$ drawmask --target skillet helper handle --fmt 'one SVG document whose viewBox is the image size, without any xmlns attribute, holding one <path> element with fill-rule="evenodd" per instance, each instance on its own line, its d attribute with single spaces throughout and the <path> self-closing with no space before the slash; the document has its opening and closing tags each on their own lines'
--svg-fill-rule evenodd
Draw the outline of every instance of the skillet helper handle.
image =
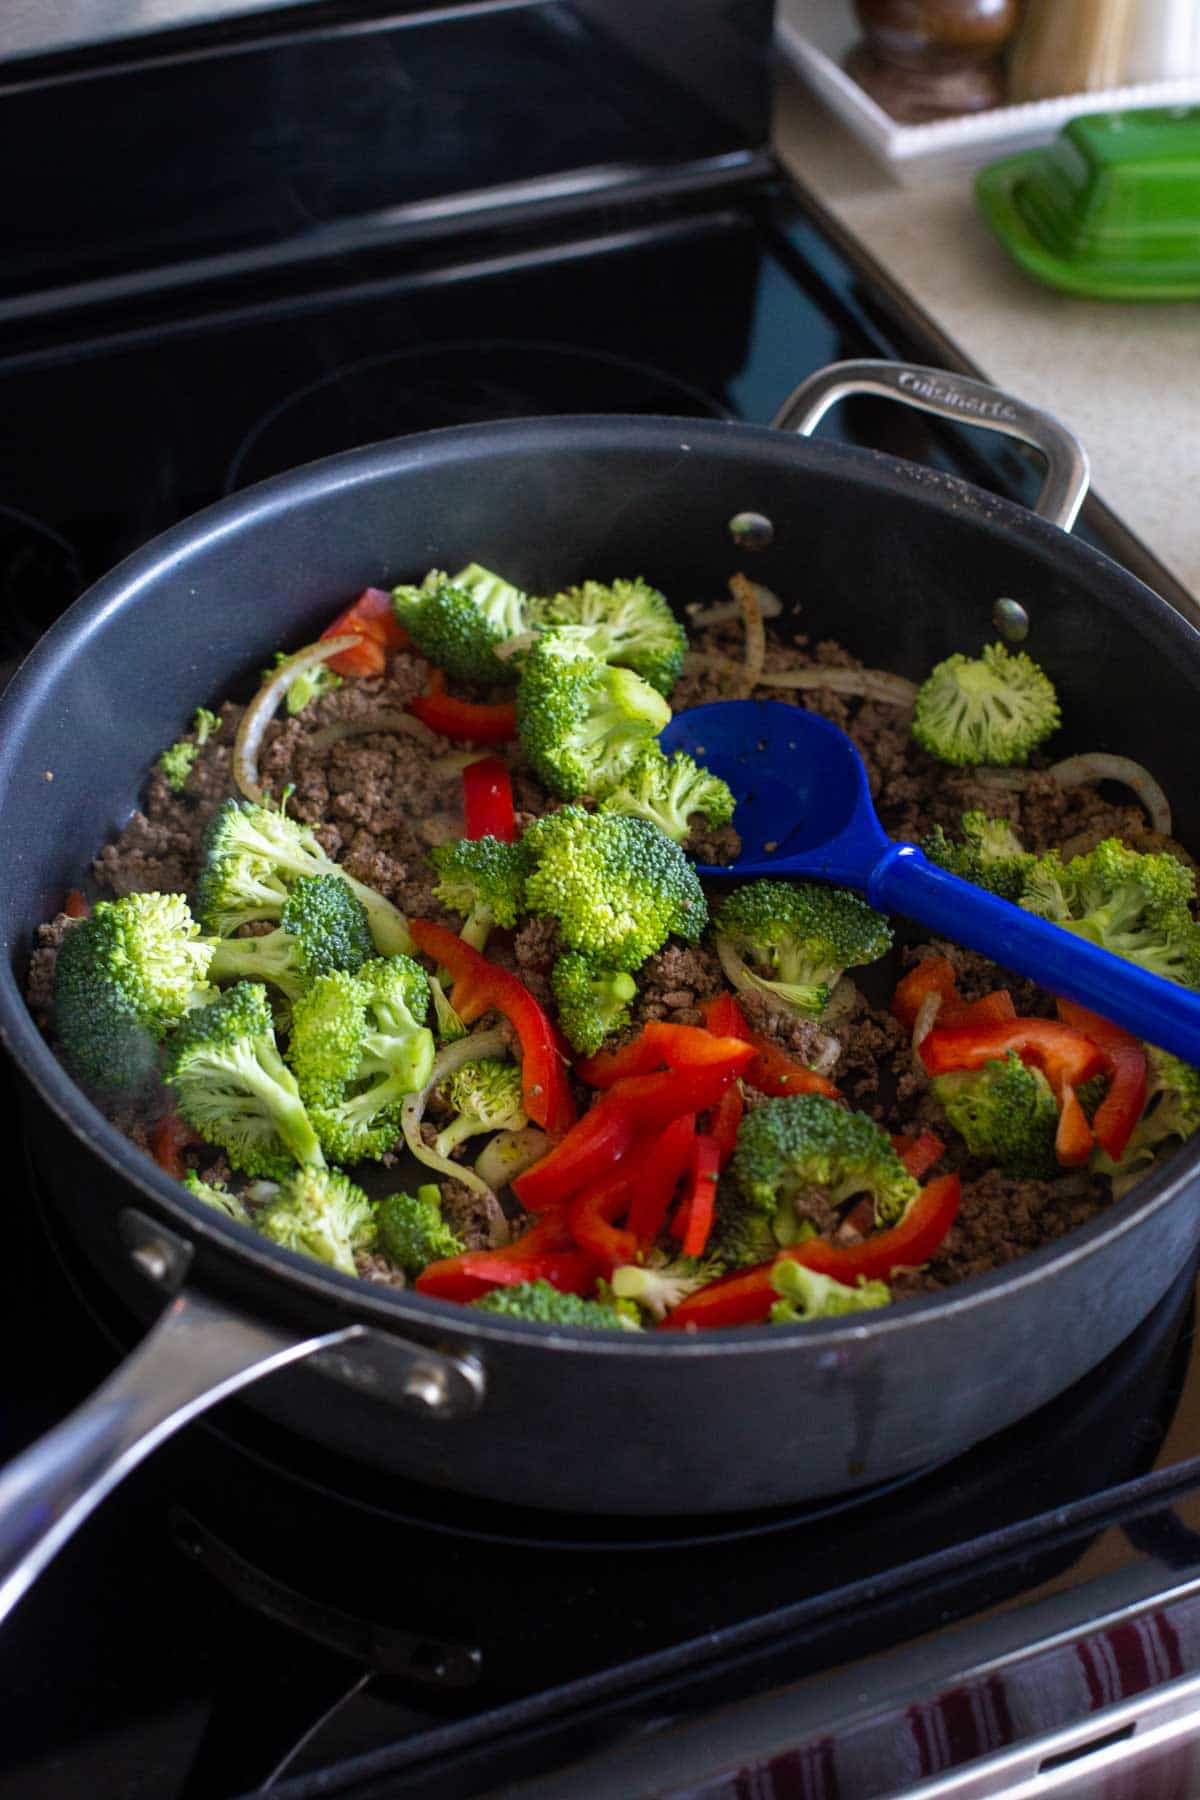
<svg viewBox="0 0 1200 1800">
<path fill-rule="evenodd" d="M 0 1471 L 0 1621 L 12 1609 L 55 1554 L 125 1474 L 177 1430 L 222 1399 L 279 1368 L 360 1337 L 364 1328 L 358 1325 L 301 1340 L 194 1292 L 177 1294 L 138 1348 L 87 1401 Z"/>
<path fill-rule="evenodd" d="M 869 902 L 882 912 L 904 915 L 994 960 L 1003 968 L 1032 977 L 1053 993 L 1067 997 L 1192 1064 L 1200 1064 L 1200 994 L 1151 973 L 1042 918 L 966 882 L 931 864 L 914 845 L 891 845 L 872 870 L 865 889 Z"/>
<path fill-rule="evenodd" d="M 1019 439 L 1040 451 L 1048 465 L 1043 486 L 1032 511 L 1069 533 L 1087 494 L 1090 478 L 1090 462 L 1080 440 L 1054 417 L 981 381 L 932 368 L 881 359 L 859 359 L 832 364 L 808 378 L 795 389 L 771 421 L 773 427 L 810 436 L 829 409 L 843 398 L 860 393 L 887 398 L 942 418 Z"/>
</svg>

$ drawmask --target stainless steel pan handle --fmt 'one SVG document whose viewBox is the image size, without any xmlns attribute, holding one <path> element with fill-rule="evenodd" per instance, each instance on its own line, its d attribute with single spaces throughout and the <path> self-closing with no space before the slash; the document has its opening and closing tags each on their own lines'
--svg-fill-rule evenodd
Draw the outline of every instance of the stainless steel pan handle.
<svg viewBox="0 0 1200 1800">
<path fill-rule="evenodd" d="M 446 1354 L 358 1324 L 303 1338 L 245 1314 L 196 1290 L 177 1293 L 137 1349 L 87 1401 L 0 1471 L 0 1621 L 13 1608 L 66 1541 L 124 1476 L 166 1439 L 227 1396 L 294 1362 L 316 1357 L 324 1373 L 427 1417 L 459 1418 L 477 1409 L 485 1392 L 483 1370 L 471 1356 Z"/>
<path fill-rule="evenodd" d="M 140 1346 L 88 1400 L 0 1472 L 0 1619 L 4 1618 L 66 1541 L 122 1478 L 169 1436 L 221 1399 L 276 1369 L 330 1347 L 343 1345 L 363 1332 L 360 1325 L 300 1341 L 265 1324 L 240 1315 L 198 1293 L 176 1295 Z"/>
<path fill-rule="evenodd" d="M 1033 512 L 1070 532 L 1087 493 L 1090 480 L 1090 462 L 1080 441 L 1054 417 L 980 381 L 931 368 L 883 360 L 863 359 L 832 364 L 808 378 L 793 391 L 770 423 L 776 428 L 811 435 L 827 411 L 843 398 L 859 393 L 890 399 L 961 424 L 969 424 L 1021 440 L 1039 450 L 1048 464 L 1045 479 Z"/>
</svg>

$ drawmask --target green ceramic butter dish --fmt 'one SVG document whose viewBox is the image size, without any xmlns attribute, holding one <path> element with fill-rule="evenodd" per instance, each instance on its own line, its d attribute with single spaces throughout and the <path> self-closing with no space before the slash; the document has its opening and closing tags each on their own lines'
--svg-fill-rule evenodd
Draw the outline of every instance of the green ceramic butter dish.
<svg viewBox="0 0 1200 1800">
<path fill-rule="evenodd" d="M 975 194 L 986 219 L 1015 260 L 1032 276 L 1062 290 L 1091 297 L 1119 299 L 1177 299 L 1200 296 L 1200 108 L 1182 107 L 1081 116 L 1071 121 L 1051 145 L 1011 155 L 978 171 Z"/>
</svg>

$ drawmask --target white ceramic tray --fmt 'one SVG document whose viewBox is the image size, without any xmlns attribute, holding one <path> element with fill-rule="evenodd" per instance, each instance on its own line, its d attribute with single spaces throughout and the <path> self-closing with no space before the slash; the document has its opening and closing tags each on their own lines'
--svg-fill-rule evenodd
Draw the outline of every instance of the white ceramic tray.
<svg viewBox="0 0 1200 1800">
<path fill-rule="evenodd" d="M 849 0 L 778 0 L 777 39 L 781 52 L 794 62 L 801 74 L 898 181 L 908 184 L 928 182 L 973 169 L 1009 153 L 1051 141 L 1070 118 L 1087 113 L 1200 103 L 1200 76 L 1065 96 L 919 125 L 899 124 L 844 72 L 842 61 L 859 34 Z"/>
</svg>

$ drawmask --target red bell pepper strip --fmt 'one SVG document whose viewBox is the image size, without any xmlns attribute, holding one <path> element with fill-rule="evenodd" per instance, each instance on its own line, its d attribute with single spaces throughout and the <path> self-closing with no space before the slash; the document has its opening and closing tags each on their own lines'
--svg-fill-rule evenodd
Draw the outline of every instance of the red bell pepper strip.
<svg viewBox="0 0 1200 1800">
<path fill-rule="evenodd" d="M 665 1066 L 676 1069 L 733 1063 L 738 1068 L 744 1067 L 750 1059 L 740 1035 L 717 1036 L 709 1029 L 652 1020 L 631 1040 L 617 1049 L 603 1051 L 575 1063 L 576 1073 L 595 1088 L 609 1088 L 618 1080 L 655 1071 Z"/>
<path fill-rule="evenodd" d="M 626 1155 L 637 1138 L 656 1127 L 660 1131 L 681 1114 L 702 1112 L 715 1105 L 737 1072 L 732 1066 L 713 1065 L 700 1068 L 661 1071 L 623 1079 L 607 1090 L 553 1150 L 514 1181 L 512 1187 L 525 1207 L 536 1212 L 560 1201 L 601 1178 L 611 1165 Z"/>
<path fill-rule="evenodd" d="M 568 1216 L 568 1207 L 564 1205 L 549 1208 L 535 1218 L 532 1224 L 507 1247 L 509 1252 L 518 1250 L 525 1252 L 548 1250 L 563 1250 L 575 1247 Z"/>
<path fill-rule="evenodd" d="M 1094 1145 L 1093 1131 L 1070 1083 L 1064 1083 L 1059 1094 L 1060 1111 L 1055 1142 L 1056 1162 L 1065 1167 L 1081 1167 L 1089 1161 Z"/>
<path fill-rule="evenodd" d="M 456 699 L 446 694 L 444 672 L 431 668 L 427 694 L 409 700 L 408 709 L 432 730 L 443 736 L 480 743 L 498 743 L 511 741 L 516 735 L 515 706 L 511 703 L 484 704 Z"/>
<path fill-rule="evenodd" d="M 569 1202 L 568 1215 L 571 1232 L 578 1247 L 592 1257 L 608 1273 L 621 1264 L 634 1262 L 639 1252 L 639 1241 L 631 1230 L 617 1228 L 616 1221 L 628 1214 L 634 1177 L 626 1173 L 620 1173 L 598 1186 L 584 1189 Z"/>
<path fill-rule="evenodd" d="M 839 1098 L 839 1091 L 833 1083 L 788 1055 L 777 1043 L 749 1026 L 733 996 L 723 993 L 703 1004 L 702 1009 L 709 1031 L 715 1034 L 737 1038 L 753 1047 L 754 1057 L 741 1073 L 741 1080 L 757 1091 L 773 1096 L 815 1092 L 830 1098 Z"/>
<path fill-rule="evenodd" d="M 972 1002 L 963 1001 L 958 994 L 955 971 L 947 958 L 933 956 L 916 965 L 899 983 L 893 996 L 891 1011 L 905 1030 L 912 1034 L 922 1004 L 931 995 L 937 995 L 940 1001 L 936 1016 L 937 1025 L 998 1023 L 1017 1017 L 1008 989 L 997 990 Z"/>
<path fill-rule="evenodd" d="M 736 1081 L 725 1091 L 717 1105 L 707 1117 L 706 1130 L 717 1146 L 719 1168 L 724 1169 L 733 1154 L 745 1108 L 745 1104 L 740 1084 Z"/>
<path fill-rule="evenodd" d="M 493 1008 L 510 1020 L 520 1043 L 523 1104 L 529 1117 L 555 1137 L 567 1132 L 575 1120 L 575 1106 L 550 1019 L 532 994 L 515 976 L 491 963 L 447 927 L 428 920 L 409 920 L 409 930 L 418 947 L 451 973 L 453 1008 L 468 1025 Z"/>
<path fill-rule="evenodd" d="M 703 1253 L 712 1229 L 719 1164 L 719 1151 L 715 1138 L 702 1133 L 695 1136 L 688 1171 L 688 1183 L 685 1192 L 689 1207 L 682 1247 L 684 1256 L 699 1257 Z"/>
<path fill-rule="evenodd" d="M 506 1250 L 468 1252 L 430 1265 L 415 1280 L 417 1292 L 466 1304 L 498 1286 L 509 1286 L 542 1279 L 566 1293 L 589 1294 L 601 1269 L 594 1258 L 578 1249 L 523 1251 L 513 1245 Z"/>
<path fill-rule="evenodd" d="M 650 1249 L 661 1232 L 678 1183 L 687 1166 L 695 1133 L 695 1115 L 683 1113 L 656 1137 L 638 1142 L 629 1159 L 637 1172 L 635 1181 L 631 1176 L 632 1194 L 627 1225 L 642 1250 Z M 726 1095 L 738 1092 L 735 1082 Z"/>
<path fill-rule="evenodd" d="M 1104 1052 L 1110 1067 L 1110 1085 L 1092 1121 L 1092 1132 L 1111 1160 L 1119 1161 L 1145 1106 L 1147 1078 L 1147 1060 L 1142 1042 L 1121 1027 L 1071 1001 L 1060 998 L 1057 1002 L 1058 1017 L 1066 1024 L 1083 1033 Z"/>
<path fill-rule="evenodd" d="M 183 1152 L 190 1146 L 199 1146 L 203 1140 L 183 1120 L 171 1106 L 153 1125 L 148 1136 L 153 1158 L 165 1172 L 178 1180 L 182 1180 L 187 1168 Z"/>
<path fill-rule="evenodd" d="M 954 1070 L 980 1068 L 990 1060 L 1003 1058 L 1010 1050 L 1041 1067 L 1058 1095 L 1066 1085 L 1076 1086 L 1105 1069 L 1105 1055 L 1088 1037 L 1059 1021 L 1020 1016 L 1010 1021 L 978 1025 L 969 1023 L 934 1027 L 921 1042 L 920 1055 L 928 1072 L 934 1075 Z"/>
<path fill-rule="evenodd" d="M 507 843 L 512 842 L 516 834 L 515 815 L 509 767 L 501 757 L 487 757 L 467 765 L 462 772 L 466 838 L 471 839 L 491 837 Z"/>
<path fill-rule="evenodd" d="M 84 894 L 80 890 L 72 888 L 68 891 L 64 899 L 62 910 L 66 916 L 76 919 L 89 918 L 91 910 L 90 904 Z"/>
<path fill-rule="evenodd" d="M 945 1144 L 930 1130 L 923 1130 L 917 1134 L 902 1134 L 892 1137 L 892 1144 L 910 1176 L 919 1180 L 945 1153 Z"/>
<path fill-rule="evenodd" d="M 988 1024 L 1014 1021 L 1017 1016 L 1015 1007 L 1008 989 L 1000 989 L 983 996 L 972 1002 L 961 1002 L 950 1009 L 949 1016 L 941 1022 L 952 1024 Z"/>
<path fill-rule="evenodd" d="M 372 676 L 384 673 L 389 653 L 406 648 L 412 640 L 396 619 L 390 594 L 385 590 L 369 587 L 320 634 L 324 638 L 354 632 L 361 641 L 329 660 L 328 667 L 344 676 Z"/>
<path fill-rule="evenodd" d="M 515 1179 L 511 1185 L 524 1207 L 535 1213 L 560 1204 L 591 1183 L 597 1182 L 627 1154 L 637 1134 L 634 1121 L 598 1104 L 593 1106 L 547 1155 Z"/>
<path fill-rule="evenodd" d="M 718 1280 L 688 1297 L 666 1317 L 660 1328 L 705 1328 L 758 1323 L 765 1320 L 776 1297 L 770 1277 L 776 1262 L 790 1259 L 852 1286 L 860 1279 L 889 1279 L 897 1269 L 916 1267 L 928 1260 L 944 1239 L 957 1214 L 961 1196 L 959 1176 L 952 1173 L 929 1182 L 914 1199 L 898 1224 L 852 1245 L 839 1246 L 817 1238 L 783 1251 L 771 1262 Z"/>
</svg>

